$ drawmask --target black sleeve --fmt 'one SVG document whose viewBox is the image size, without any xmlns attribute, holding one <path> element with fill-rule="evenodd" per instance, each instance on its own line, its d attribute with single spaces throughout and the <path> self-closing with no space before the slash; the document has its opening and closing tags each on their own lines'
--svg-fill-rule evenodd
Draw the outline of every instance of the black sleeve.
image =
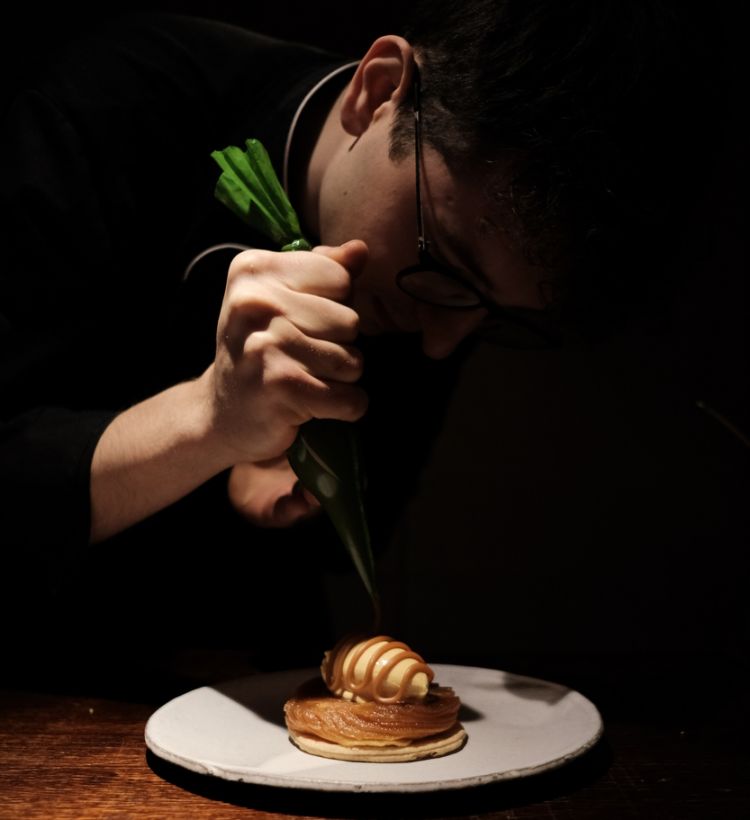
<svg viewBox="0 0 750 820">
<path fill-rule="evenodd" d="M 16 100 L 5 118 L 2 148 L 2 256 L 0 274 L 0 478 L 4 538 L 16 549 L 30 550 L 55 544 L 72 547 L 87 543 L 89 526 L 89 475 L 91 458 L 97 439 L 113 415 L 114 408 L 94 402 L 93 380 L 83 393 L 77 388 L 96 377 L 96 367 L 82 340 L 97 327 L 92 319 L 96 301 L 88 289 L 102 290 L 92 280 L 97 267 L 111 257 L 109 231 L 98 213 L 95 187 L 76 131 L 51 102 L 37 92 L 27 92 Z"/>
</svg>

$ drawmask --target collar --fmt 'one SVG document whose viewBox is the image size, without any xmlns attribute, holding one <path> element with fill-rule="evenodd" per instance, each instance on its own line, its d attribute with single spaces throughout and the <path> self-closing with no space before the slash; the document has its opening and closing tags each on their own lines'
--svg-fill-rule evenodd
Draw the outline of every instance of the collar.
<svg viewBox="0 0 750 820">
<path fill-rule="evenodd" d="M 304 110 L 316 93 L 320 91 L 326 84 L 346 71 L 350 70 L 358 65 L 360 61 L 352 61 L 334 69 L 317 82 L 307 93 L 298 106 L 292 120 L 286 139 L 282 168 L 282 182 L 284 190 L 288 193 L 288 171 L 291 148 L 297 126 L 301 116 Z"/>
</svg>

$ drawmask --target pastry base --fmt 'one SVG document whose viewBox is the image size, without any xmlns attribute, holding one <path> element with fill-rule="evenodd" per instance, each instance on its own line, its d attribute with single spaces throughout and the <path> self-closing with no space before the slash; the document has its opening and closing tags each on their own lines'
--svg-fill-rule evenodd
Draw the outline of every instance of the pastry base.
<svg viewBox="0 0 750 820">
<path fill-rule="evenodd" d="M 453 728 L 438 735 L 415 740 L 404 746 L 344 746 L 309 735 L 290 731 L 290 739 L 301 750 L 310 754 L 338 760 L 368 762 L 407 762 L 444 756 L 460 749 L 465 743 L 467 736 L 466 732 L 458 722 Z"/>
</svg>

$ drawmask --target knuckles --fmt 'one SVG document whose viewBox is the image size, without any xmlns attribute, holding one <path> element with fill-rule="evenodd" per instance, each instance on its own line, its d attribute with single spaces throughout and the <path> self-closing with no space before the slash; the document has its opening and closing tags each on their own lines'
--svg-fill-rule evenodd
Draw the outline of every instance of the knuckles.
<svg viewBox="0 0 750 820">
<path fill-rule="evenodd" d="M 338 318 L 338 323 L 343 332 L 343 338 L 348 341 L 354 341 L 359 333 L 360 320 L 358 314 L 352 309 L 345 306 L 341 306 L 340 314 Z"/>
<path fill-rule="evenodd" d="M 285 394 L 296 392 L 307 386 L 309 378 L 303 368 L 293 360 L 282 356 L 277 356 L 272 354 L 266 356 L 266 364 L 263 374 L 263 381 L 264 389 L 277 391 Z"/>
<path fill-rule="evenodd" d="M 354 382 L 360 379 L 363 373 L 364 366 L 362 354 L 355 349 L 348 349 L 341 358 L 333 363 L 333 369 L 336 374 L 342 380 Z"/>
<path fill-rule="evenodd" d="M 275 258 L 278 254 L 273 252 L 259 249 L 248 249 L 241 252 L 234 257 L 231 262 L 228 269 L 228 281 L 232 281 L 240 276 L 250 275 L 254 275 L 265 270 L 272 270 L 275 266 Z"/>
<path fill-rule="evenodd" d="M 261 293 L 244 293 L 231 294 L 226 300 L 226 313 L 227 321 L 231 324 L 239 322 L 250 323 L 247 328 L 248 332 L 265 327 L 271 320 L 273 316 L 279 315 L 281 311 L 268 296 Z"/>
<path fill-rule="evenodd" d="M 322 289 L 330 299 L 341 302 L 347 299 L 351 290 L 351 276 L 345 267 L 327 256 L 306 251 L 290 253 L 269 251 L 260 249 L 250 249 L 241 252 L 232 259 L 228 271 L 228 281 L 230 285 L 236 280 L 246 277 L 261 277 L 267 274 L 275 281 L 300 292 L 308 292 Z"/>
<path fill-rule="evenodd" d="M 343 266 L 328 258 L 317 254 L 310 253 L 309 255 L 318 267 L 320 272 L 321 280 L 325 277 L 325 285 L 332 298 L 338 301 L 343 301 L 347 299 L 351 290 L 351 276 L 347 270 Z"/>
</svg>

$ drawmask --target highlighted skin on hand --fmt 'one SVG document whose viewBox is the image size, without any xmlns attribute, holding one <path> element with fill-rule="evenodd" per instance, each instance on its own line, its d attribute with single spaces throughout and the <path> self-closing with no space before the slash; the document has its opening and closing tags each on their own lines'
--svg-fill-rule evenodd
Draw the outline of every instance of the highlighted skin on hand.
<svg viewBox="0 0 750 820">
<path fill-rule="evenodd" d="M 230 264 L 225 295 L 218 324 L 216 360 L 210 369 L 213 427 L 229 449 L 232 462 L 264 462 L 283 455 L 296 437 L 298 427 L 314 417 L 354 421 L 363 415 L 367 406 L 367 395 L 355 384 L 362 372 L 361 354 L 352 345 L 358 333 L 358 315 L 346 305 L 352 280 L 366 262 L 367 250 L 363 242 L 355 240 L 338 247 L 317 247 L 313 252 L 281 253 L 254 250 L 241 253 Z"/>
</svg>

